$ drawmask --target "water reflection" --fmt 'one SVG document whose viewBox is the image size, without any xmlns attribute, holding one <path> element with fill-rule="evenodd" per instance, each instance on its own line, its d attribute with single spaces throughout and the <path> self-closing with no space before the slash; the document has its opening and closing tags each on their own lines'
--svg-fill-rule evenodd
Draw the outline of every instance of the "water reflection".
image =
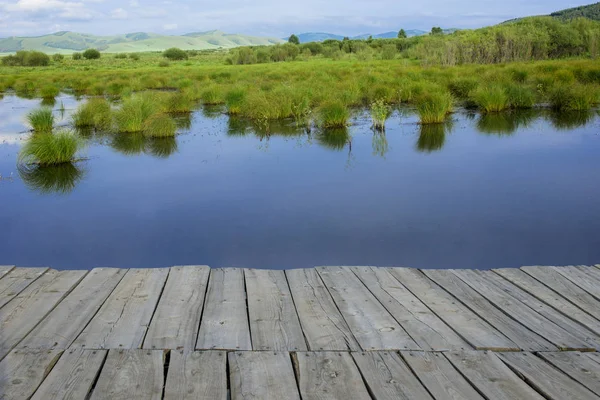
<svg viewBox="0 0 600 400">
<path fill-rule="evenodd" d="M 176 126 L 178 130 L 190 130 L 192 126 L 192 113 L 180 113 L 173 116 Z"/>
<path fill-rule="evenodd" d="M 50 194 L 54 193 L 63 195 L 70 193 L 85 176 L 85 171 L 80 164 L 67 163 L 54 166 L 19 165 L 17 169 L 20 177 L 24 183 L 30 190 L 45 194 Z"/>
<path fill-rule="evenodd" d="M 228 118 L 227 125 L 227 134 L 230 136 L 244 136 L 249 134 L 253 134 L 262 141 L 264 139 L 268 140 L 271 136 L 290 137 L 299 137 L 305 135 L 307 132 L 306 128 L 297 126 L 294 122 L 286 120 L 280 120 L 266 121 L 258 123 L 249 119 L 234 117 L 232 116 Z"/>
<path fill-rule="evenodd" d="M 559 130 L 569 130 L 584 126 L 589 123 L 590 123 L 594 116 L 591 111 L 564 111 L 560 112 L 556 111 L 557 112 L 550 112 L 547 117 L 553 127 Z"/>
<path fill-rule="evenodd" d="M 373 130 L 372 142 L 372 146 L 373 154 L 381 157 L 385 157 L 385 156 L 389 150 L 389 144 L 386 136 L 385 131 Z"/>
<path fill-rule="evenodd" d="M 530 125 L 538 113 L 533 110 L 519 110 L 519 111 L 495 113 L 490 113 L 482 114 L 477 121 L 476 126 L 479 132 L 488 134 L 505 135 L 510 135 L 516 132 L 520 128 L 524 128 Z"/>
<path fill-rule="evenodd" d="M 446 134 L 450 132 L 452 128 L 452 123 L 450 122 L 440 124 L 421 124 L 420 127 L 419 137 L 416 144 L 416 149 L 421 152 L 425 152 L 429 153 L 441 150 L 445 144 Z"/>
<path fill-rule="evenodd" d="M 225 112 L 225 108 L 221 105 L 204 105 L 201 109 L 201 113 L 203 117 L 211 119 L 214 119 L 222 116 Z"/>
<path fill-rule="evenodd" d="M 333 150 L 340 151 L 344 149 L 347 144 L 351 147 L 351 136 L 350 136 L 347 128 L 334 128 L 321 131 L 316 136 L 318 143 L 327 148 Z"/>
<path fill-rule="evenodd" d="M 145 154 L 151 155 L 160 158 L 167 158 L 178 151 L 178 146 L 176 138 L 172 137 L 158 138 L 149 138 L 140 133 L 131 133 L 127 134 L 115 134 L 110 142 L 110 147 L 122 154 L 130 156 L 134 155 Z"/>
<path fill-rule="evenodd" d="M 56 99 L 54 98 L 44 98 L 43 100 L 42 98 L 40 105 L 43 107 L 54 107 L 56 104 Z"/>
</svg>

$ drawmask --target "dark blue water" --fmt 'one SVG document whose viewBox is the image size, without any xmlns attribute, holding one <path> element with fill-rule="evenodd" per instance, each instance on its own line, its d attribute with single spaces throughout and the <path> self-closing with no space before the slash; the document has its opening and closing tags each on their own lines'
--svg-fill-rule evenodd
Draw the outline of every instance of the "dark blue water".
<svg viewBox="0 0 600 400">
<path fill-rule="evenodd" d="M 595 114 L 554 114 L 544 111 L 485 117 L 463 111 L 454 115 L 452 124 L 422 129 L 410 111 L 397 112 L 388 122 L 385 135 L 373 133 L 367 115 L 358 113 L 349 130 L 323 135 L 314 129 L 310 134 L 288 122 L 271 125 L 268 130 L 228 117 L 217 110 L 199 110 L 188 120 L 180 119 L 181 134 L 175 139 L 149 141 L 137 136 L 88 135 L 87 160 L 58 170 L 19 173 L 15 161 L 26 130 L 22 123 L 25 113 L 40 102 L 5 96 L 0 105 L 0 264 L 61 268 L 124 267 L 160 267 L 185 264 L 207 264 L 214 267 L 236 266 L 279 269 L 320 265 L 369 265 L 429 268 L 488 268 L 533 265 L 591 264 L 600 262 L 600 118 Z M 65 96 L 58 101 L 66 106 L 64 124 L 76 101 Z"/>
</svg>

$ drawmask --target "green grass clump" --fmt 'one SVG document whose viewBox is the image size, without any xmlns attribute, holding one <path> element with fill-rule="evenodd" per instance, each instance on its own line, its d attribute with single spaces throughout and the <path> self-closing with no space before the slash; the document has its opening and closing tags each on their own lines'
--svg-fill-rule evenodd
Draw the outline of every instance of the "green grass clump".
<svg viewBox="0 0 600 400">
<path fill-rule="evenodd" d="M 27 121 L 34 131 L 35 132 L 44 133 L 51 132 L 53 128 L 54 122 L 54 116 L 51 108 L 41 108 L 31 111 L 27 116 Z"/>
<path fill-rule="evenodd" d="M 535 105 L 536 101 L 535 93 L 527 87 L 512 84 L 506 87 L 505 92 L 508 98 L 508 102 L 511 108 L 520 109 L 527 109 L 531 108 Z"/>
<path fill-rule="evenodd" d="M 339 128 L 347 126 L 349 117 L 349 112 L 347 108 L 343 103 L 339 101 L 334 100 L 323 103 L 319 109 L 319 118 L 320 126 L 324 128 Z"/>
<path fill-rule="evenodd" d="M 472 91 L 478 87 L 479 83 L 476 79 L 470 78 L 460 78 L 450 82 L 448 85 L 448 88 L 452 94 L 461 99 L 467 99 Z"/>
<path fill-rule="evenodd" d="M 143 130 L 143 135 L 151 137 L 170 137 L 175 136 L 176 130 L 176 124 L 174 120 L 168 115 L 163 113 L 158 113 L 149 117 L 144 123 Z"/>
<path fill-rule="evenodd" d="M 592 88 L 580 85 L 561 85 L 554 88 L 550 93 L 549 99 L 552 109 L 559 111 L 588 111 L 598 100 L 598 92 Z"/>
<path fill-rule="evenodd" d="M 116 129 L 120 132 L 130 133 L 143 131 L 145 122 L 153 115 L 160 111 L 160 102 L 153 96 L 145 94 L 147 95 L 137 95 L 125 100 L 120 108 L 114 114 L 114 118 L 116 125 Z"/>
<path fill-rule="evenodd" d="M 51 85 L 45 85 L 47 86 L 43 86 L 40 90 L 40 96 L 44 99 L 53 99 L 57 96 L 59 95 L 60 91 L 57 86 Z"/>
<path fill-rule="evenodd" d="M 71 131 L 64 130 L 56 133 L 48 133 L 34 134 L 26 143 L 22 148 L 18 157 L 20 163 L 27 164 L 37 164 L 41 166 L 47 166 L 73 162 L 76 153 L 82 148 L 82 141 Z"/>
<path fill-rule="evenodd" d="M 92 98 L 86 103 L 80 106 L 76 112 L 72 115 L 72 125 L 78 128 L 89 127 L 93 127 L 99 130 L 106 131 L 110 130 L 112 126 L 112 114 L 111 107 L 107 100 L 103 98 Z"/>
<path fill-rule="evenodd" d="M 389 117 L 391 113 L 391 108 L 387 105 L 383 99 L 379 99 L 372 103 L 370 111 L 373 123 L 373 127 L 377 130 L 381 131 L 385 130 L 385 122 Z"/>
<path fill-rule="evenodd" d="M 216 87 L 212 87 L 210 88 L 205 90 L 200 93 L 200 98 L 203 104 L 212 105 L 221 104 L 223 101 L 221 97 L 221 94 Z"/>
<path fill-rule="evenodd" d="M 432 92 L 419 96 L 416 101 L 416 105 L 421 124 L 433 124 L 445 122 L 448 114 L 453 110 L 453 99 L 449 92 Z"/>
<path fill-rule="evenodd" d="M 246 91 L 240 88 L 236 88 L 231 90 L 226 94 L 225 99 L 225 103 L 228 109 L 228 113 L 232 115 L 236 115 L 240 113 L 244 103 L 246 96 Z"/>
<path fill-rule="evenodd" d="M 190 113 L 193 109 L 193 102 L 191 98 L 187 93 L 179 92 L 174 92 L 167 95 L 164 101 L 165 111 L 171 113 Z"/>
<path fill-rule="evenodd" d="M 489 86 L 481 87 L 473 93 L 473 100 L 475 103 L 482 111 L 487 113 L 492 112 L 497 112 L 505 110 L 510 107 L 509 98 L 503 87 L 498 85 L 491 85 Z"/>
</svg>

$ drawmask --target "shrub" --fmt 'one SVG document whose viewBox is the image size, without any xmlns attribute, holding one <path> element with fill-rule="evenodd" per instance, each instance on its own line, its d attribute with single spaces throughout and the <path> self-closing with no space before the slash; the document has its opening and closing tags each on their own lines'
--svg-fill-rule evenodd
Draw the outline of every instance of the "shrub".
<svg viewBox="0 0 600 400">
<path fill-rule="evenodd" d="M 240 113 L 243 104 L 246 96 L 246 90 L 239 88 L 230 90 L 225 97 L 225 102 L 228 109 L 229 114 L 235 115 Z"/>
<path fill-rule="evenodd" d="M 473 99 L 476 105 L 484 112 L 498 112 L 507 109 L 510 105 L 508 96 L 503 87 L 496 85 L 492 86 L 488 86 L 480 88 L 473 93 Z"/>
<path fill-rule="evenodd" d="M 18 157 L 20 163 L 29 164 L 38 164 L 42 166 L 62 164 L 72 162 L 76 153 L 82 148 L 82 142 L 73 132 L 64 130 L 56 133 L 45 133 L 33 135 L 26 143 L 21 150 Z"/>
<path fill-rule="evenodd" d="M 168 67 L 170 65 L 168 61 L 164 60 L 163 60 L 159 62 L 158 66 L 161 67 Z"/>
<path fill-rule="evenodd" d="M 452 96 L 447 92 L 432 92 L 418 96 L 416 100 L 416 106 L 420 119 L 421 124 L 443 123 L 446 119 L 447 115 L 452 111 L 453 103 Z"/>
<path fill-rule="evenodd" d="M 82 54 L 78 52 L 74 52 L 72 55 L 72 59 L 75 60 L 81 60 L 82 58 Z"/>
<path fill-rule="evenodd" d="M 35 132 L 44 133 L 51 132 L 53 128 L 54 120 L 54 116 L 50 108 L 42 108 L 35 110 L 31 111 L 27 116 L 27 120 L 29 124 Z"/>
<path fill-rule="evenodd" d="M 63 61 L 64 59 L 64 55 L 62 54 L 57 53 L 52 56 L 53 61 L 58 62 Z"/>
<path fill-rule="evenodd" d="M 145 136 L 156 137 L 170 137 L 175 136 L 176 130 L 176 125 L 172 118 L 165 114 L 158 113 L 149 117 L 144 123 L 143 129 L 143 133 Z"/>
<path fill-rule="evenodd" d="M 125 59 L 127 58 L 127 54 L 125 53 L 118 53 L 113 57 L 116 59 Z"/>
<path fill-rule="evenodd" d="M 329 101 L 320 106 L 319 111 L 320 125 L 324 128 L 332 128 L 343 127 L 347 126 L 347 124 L 349 117 L 349 112 L 347 108 L 344 104 L 339 101 Z"/>
<path fill-rule="evenodd" d="M 381 131 L 385 130 L 385 122 L 389 117 L 391 113 L 391 108 L 387 105 L 383 99 L 375 100 L 371 105 L 371 115 L 373 123 L 373 127 L 377 130 Z"/>
<path fill-rule="evenodd" d="M 381 54 L 381 58 L 384 60 L 391 60 L 395 58 L 397 54 L 397 49 L 396 45 L 392 44 L 387 44 L 382 47 Z"/>
<path fill-rule="evenodd" d="M 45 66 L 49 65 L 50 61 L 50 57 L 44 53 L 36 51 L 17 51 L 15 55 L 11 55 L 7 56 L 2 59 L 2 64 L 6 66 Z"/>
<path fill-rule="evenodd" d="M 136 61 L 140 59 L 140 55 L 136 53 L 131 53 L 130 55 L 129 53 L 129 58 L 135 61 Z"/>
<path fill-rule="evenodd" d="M 163 57 L 168 58 L 168 59 L 173 61 L 178 60 L 184 60 L 188 59 L 188 55 L 185 51 L 178 48 L 173 47 L 168 49 L 163 52 Z"/>
<path fill-rule="evenodd" d="M 82 54 L 83 58 L 90 60 L 94 59 L 98 59 L 101 57 L 101 53 L 96 49 L 90 48 L 91 49 L 86 49 Z"/>
</svg>

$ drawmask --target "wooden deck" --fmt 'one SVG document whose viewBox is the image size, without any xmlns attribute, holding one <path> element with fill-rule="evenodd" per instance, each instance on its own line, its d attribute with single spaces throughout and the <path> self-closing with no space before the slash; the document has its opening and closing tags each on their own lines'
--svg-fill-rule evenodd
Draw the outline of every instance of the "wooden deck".
<svg viewBox="0 0 600 400">
<path fill-rule="evenodd" d="M 201 265 L 155 269 L 130 269 L 97 268 L 90 271 L 60 271 L 44 268 L 0 267 L 0 399 L 238 399 L 578 399 L 600 399 L 600 286 L 600 265 L 559 267 L 528 267 L 487 271 L 467 270 L 420 270 L 407 268 L 327 267 L 294 270 L 214 269 Z"/>
</svg>

